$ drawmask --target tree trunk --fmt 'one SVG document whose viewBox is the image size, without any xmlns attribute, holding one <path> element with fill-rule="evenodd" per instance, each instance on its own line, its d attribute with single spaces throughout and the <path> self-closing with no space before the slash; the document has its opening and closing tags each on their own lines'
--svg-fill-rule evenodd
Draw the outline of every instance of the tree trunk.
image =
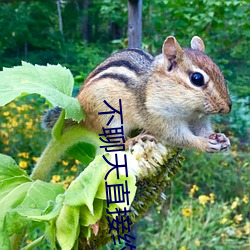
<svg viewBox="0 0 250 250">
<path fill-rule="evenodd" d="M 142 46 L 142 0 L 128 0 L 128 16 L 129 14 L 128 23 L 128 47 L 131 48 L 141 48 Z"/>
<path fill-rule="evenodd" d="M 57 9 L 58 13 L 59 25 L 59 29 L 62 36 L 63 36 L 63 26 L 62 17 L 60 4 L 60 0 L 57 0 Z"/>
<path fill-rule="evenodd" d="M 82 12 L 83 10 L 82 19 L 82 38 L 84 41 L 88 41 L 89 39 L 89 23 L 88 12 L 89 4 L 89 0 L 83 0 L 82 3 Z"/>
</svg>

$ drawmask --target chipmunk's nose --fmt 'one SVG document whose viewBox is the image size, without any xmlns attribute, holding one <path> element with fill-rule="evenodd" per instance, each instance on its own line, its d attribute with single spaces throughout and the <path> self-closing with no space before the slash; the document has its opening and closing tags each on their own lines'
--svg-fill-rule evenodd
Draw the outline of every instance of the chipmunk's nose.
<svg viewBox="0 0 250 250">
<path fill-rule="evenodd" d="M 223 114 L 227 114 L 230 113 L 230 112 L 232 108 L 232 104 L 231 99 L 224 107 L 219 110 L 219 113 Z"/>
</svg>

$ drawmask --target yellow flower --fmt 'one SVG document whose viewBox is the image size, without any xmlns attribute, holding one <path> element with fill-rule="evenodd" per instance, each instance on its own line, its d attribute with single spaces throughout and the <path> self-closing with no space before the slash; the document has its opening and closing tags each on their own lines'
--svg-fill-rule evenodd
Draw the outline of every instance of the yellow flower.
<svg viewBox="0 0 250 250">
<path fill-rule="evenodd" d="M 61 175 L 53 175 L 52 178 L 51 182 L 54 183 L 58 183 L 59 182 L 61 177 L 59 176 Z"/>
<path fill-rule="evenodd" d="M 198 198 L 200 204 L 202 204 L 204 206 L 210 199 L 208 196 L 204 195 L 200 195 Z"/>
<path fill-rule="evenodd" d="M 33 121 L 31 120 L 27 122 L 26 123 L 26 127 L 27 129 L 31 129 L 33 125 Z"/>
<path fill-rule="evenodd" d="M 28 167 L 28 163 L 25 161 L 21 161 L 20 163 L 19 161 L 19 165 L 22 169 L 26 169 Z"/>
<path fill-rule="evenodd" d="M 221 165 L 226 167 L 227 165 L 228 167 L 228 163 L 226 162 L 221 162 Z"/>
<path fill-rule="evenodd" d="M 68 166 L 69 163 L 66 161 L 62 160 L 62 164 L 65 166 Z"/>
<path fill-rule="evenodd" d="M 214 193 L 210 193 L 209 195 L 210 199 L 210 203 L 212 204 L 216 201 L 213 200 L 215 200 L 215 196 Z"/>
<path fill-rule="evenodd" d="M 189 207 L 184 208 L 182 210 L 182 214 L 187 217 L 189 217 L 192 213 L 192 209 Z"/>
<path fill-rule="evenodd" d="M 237 196 L 235 200 L 232 204 L 231 207 L 231 209 L 235 209 L 239 204 L 239 199 Z"/>
<path fill-rule="evenodd" d="M 197 237 L 197 240 L 196 238 L 194 242 L 197 247 L 200 247 L 201 243 L 199 239 Z"/>
<path fill-rule="evenodd" d="M 222 234 L 221 232 L 221 237 L 224 238 L 228 237 L 227 236 L 227 234 L 223 232 Z"/>
<path fill-rule="evenodd" d="M 73 176 L 67 176 L 66 179 L 67 182 L 71 182 L 76 178 Z"/>
<path fill-rule="evenodd" d="M 71 171 L 76 172 L 77 172 L 77 168 L 76 165 L 74 165 L 71 167 Z"/>
<path fill-rule="evenodd" d="M 33 161 L 36 162 L 38 161 L 39 157 L 32 157 Z"/>
<path fill-rule="evenodd" d="M 29 158 L 29 152 L 21 152 L 17 154 L 19 155 L 17 156 L 25 158 Z"/>
<path fill-rule="evenodd" d="M 243 200 L 243 201 L 246 205 L 249 201 L 249 199 L 248 195 L 244 195 Z"/>
<path fill-rule="evenodd" d="M 68 189 L 69 183 L 65 182 L 64 181 L 63 186 L 66 191 L 67 187 Z"/>
<path fill-rule="evenodd" d="M 80 164 L 82 163 L 78 160 L 75 160 L 75 164 L 79 165 Z"/>
<path fill-rule="evenodd" d="M 244 227 L 244 230 L 246 234 L 250 234 L 250 222 L 249 221 L 247 222 L 246 223 Z"/>
<path fill-rule="evenodd" d="M 0 133 L 1 137 L 8 138 L 8 136 L 9 136 L 7 132 L 3 130 L 0 130 Z"/>
<path fill-rule="evenodd" d="M 234 218 L 235 223 L 238 224 L 243 220 L 243 218 L 242 214 L 238 214 L 240 215 L 235 215 Z"/>
<path fill-rule="evenodd" d="M 3 112 L 4 117 L 5 116 L 9 116 L 9 112 L 8 111 L 4 111 L 6 112 Z"/>
<path fill-rule="evenodd" d="M 179 250 L 186 250 L 186 247 L 182 246 Z"/>
<path fill-rule="evenodd" d="M 233 150 L 235 151 L 232 151 L 232 153 L 234 156 L 237 155 L 237 150 Z"/>
<path fill-rule="evenodd" d="M 236 236 L 241 237 L 243 233 L 242 234 L 241 230 L 236 230 Z"/>
<path fill-rule="evenodd" d="M 16 104 L 12 102 L 13 103 L 11 103 L 8 105 L 12 108 L 15 108 L 16 106 Z"/>
<path fill-rule="evenodd" d="M 195 192 L 199 190 L 199 187 L 197 185 L 193 185 L 189 193 L 189 196 L 192 198 Z"/>
<path fill-rule="evenodd" d="M 18 125 L 18 124 L 16 120 L 12 120 L 11 123 L 12 127 L 17 127 Z"/>
<path fill-rule="evenodd" d="M 220 220 L 220 224 L 225 224 L 228 220 L 228 219 L 224 217 L 225 218 L 223 218 Z"/>
</svg>

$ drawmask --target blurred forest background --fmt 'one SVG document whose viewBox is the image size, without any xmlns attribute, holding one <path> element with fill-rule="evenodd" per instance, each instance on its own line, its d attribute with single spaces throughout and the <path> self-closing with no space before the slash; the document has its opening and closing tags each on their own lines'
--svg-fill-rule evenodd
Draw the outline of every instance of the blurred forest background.
<svg viewBox="0 0 250 250">
<path fill-rule="evenodd" d="M 166 201 L 155 205 L 137 225 L 137 249 L 144 249 L 250 249 L 249 197 L 250 185 L 250 163 L 249 145 L 250 115 L 249 111 L 250 101 L 250 21 L 250 1 L 225 0 L 221 1 L 213 0 L 190 1 L 186 0 L 143 0 L 143 32 L 142 37 L 143 49 L 154 55 L 161 53 L 161 46 L 167 36 L 174 35 L 182 46 L 188 47 L 192 37 L 197 34 L 204 40 L 207 54 L 219 65 L 225 75 L 233 102 L 233 110 L 231 114 L 223 117 L 215 117 L 215 127 L 230 137 L 232 146 L 230 151 L 219 154 L 207 154 L 196 151 L 184 151 L 186 158 L 183 169 L 173 182 L 171 189 L 166 191 Z M 69 68 L 74 75 L 76 86 L 80 86 L 90 71 L 112 53 L 127 47 L 128 2 L 124 0 L 65 0 L 23 1 L 19 0 L 7 1 L 0 0 L 0 68 L 20 65 L 21 60 L 36 64 L 61 64 Z M 30 170 L 46 143 L 47 137 L 40 127 L 40 118 L 47 105 L 35 96 L 28 98 L 30 104 L 26 104 L 27 97 L 0 109 L 0 152 L 12 155 L 23 169 Z M 62 183 L 66 187 L 81 170 L 81 164 L 64 158 L 58 165 L 57 171 L 52 177 L 52 182 Z M 40 234 L 35 229 L 32 234 Z M 33 241 L 31 236 L 27 241 Z M 111 245 L 105 248 L 111 250 Z"/>
</svg>

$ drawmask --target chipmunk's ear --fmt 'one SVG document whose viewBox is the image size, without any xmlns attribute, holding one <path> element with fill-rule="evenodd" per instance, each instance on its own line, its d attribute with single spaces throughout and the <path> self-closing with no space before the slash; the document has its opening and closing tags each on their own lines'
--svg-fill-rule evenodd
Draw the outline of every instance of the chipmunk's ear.
<svg viewBox="0 0 250 250">
<path fill-rule="evenodd" d="M 164 42 L 162 49 L 162 52 L 165 57 L 171 62 L 173 61 L 177 61 L 181 60 L 184 52 L 183 51 L 176 39 L 175 37 L 171 36 L 169 36 Z"/>
<path fill-rule="evenodd" d="M 191 48 L 194 49 L 199 50 L 203 52 L 205 51 L 205 46 L 203 41 L 200 37 L 196 36 L 194 36 L 191 41 Z"/>
</svg>

